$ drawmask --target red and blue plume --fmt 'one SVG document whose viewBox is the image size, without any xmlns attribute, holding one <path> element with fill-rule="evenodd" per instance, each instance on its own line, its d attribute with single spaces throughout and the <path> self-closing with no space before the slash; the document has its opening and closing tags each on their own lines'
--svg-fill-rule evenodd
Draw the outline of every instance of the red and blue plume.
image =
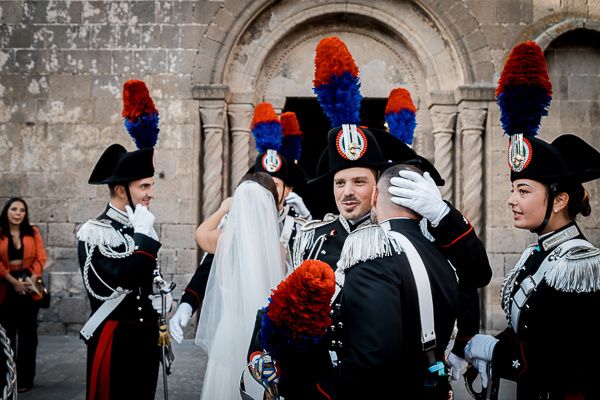
<svg viewBox="0 0 600 400">
<path fill-rule="evenodd" d="M 505 133 L 510 135 L 521 134 L 528 136 L 537 135 L 542 116 L 546 116 L 552 99 L 552 87 L 548 73 L 543 52 L 539 46 L 533 41 L 528 41 L 513 48 L 504 66 L 496 91 L 497 102 L 501 111 L 501 124 Z"/>
<path fill-rule="evenodd" d="M 319 260 L 306 260 L 273 290 L 261 322 L 261 345 L 276 359 L 285 359 L 286 353 L 307 350 L 313 346 L 322 343 L 327 329 L 332 322 L 329 315 L 331 308 L 330 302 L 335 290 L 335 279 L 333 271 L 329 265 Z"/>
<path fill-rule="evenodd" d="M 282 129 L 281 124 L 272 105 L 266 101 L 256 106 L 251 127 L 255 140 L 257 151 L 260 153 L 270 150 L 274 150 L 279 151 L 281 147 L 282 137 Z"/>
<path fill-rule="evenodd" d="M 391 91 L 388 100 L 385 111 L 385 119 L 388 125 L 390 134 L 409 146 L 413 144 L 414 138 L 414 133 L 416 126 L 416 108 L 413 102 L 409 91 L 402 88 L 396 88 Z"/>
<path fill-rule="evenodd" d="M 134 141 L 138 149 L 155 146 L 158 140 L 159 132 L 158 124 L 159 120 L 158 112 L 150 96 L 149 91 L 144 82 L 139 80 L 129 80 L 124 84 L 123 91 L 123 108 L 122 115 L 125 119 L 124 124 L 129 134 Z"/>
<path fill-rule="evenodd" d="M 362 97 L 360 90 L 359 72 L 355 62 L 345 44 L 338 37 L 329 37 L 321 40 L 317 46 L 315 60 L 315 77 L 313 81 L 313 90 L 316 95 L 322 109 L 329 120 L 332 127 L 336 127 L 345 124 L 360 124 L 360 109 Z"/>
<path fill-rule="evenodd" d="M 284 157 L 287 160 L 291 162 L 299 160 L 301 155 L 303 133 L 300 129 L 299 123 L 296 114 L 293 112 L 286 112 L 281 115 L 280 119 L 282 127 L 282 145 L 280 152 Z"/>
</svg>

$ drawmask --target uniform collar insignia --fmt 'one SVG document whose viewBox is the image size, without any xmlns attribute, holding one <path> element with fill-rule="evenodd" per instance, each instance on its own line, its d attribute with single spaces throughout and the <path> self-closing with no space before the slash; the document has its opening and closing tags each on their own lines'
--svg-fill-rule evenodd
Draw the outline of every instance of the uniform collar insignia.
<svg viewBox="0 0 600 400">
<path fill-rule="evenodd" d="M 556 232 L 551 233 L 547 236 L 543 238 L 540 238 L 540 247 L 545 251 L 550 250 L 569 240 L 581 235 L 581 232 L 575 223 L 567 228 Z"/>
<path fill-rule="evenodd" d="M 109 204 L 106 212 L 106 216 L 126 226 L 132 226 L 129 220 L 128 216 L 121 211 L 116 208 L 110 203 Z"/>
</svg>

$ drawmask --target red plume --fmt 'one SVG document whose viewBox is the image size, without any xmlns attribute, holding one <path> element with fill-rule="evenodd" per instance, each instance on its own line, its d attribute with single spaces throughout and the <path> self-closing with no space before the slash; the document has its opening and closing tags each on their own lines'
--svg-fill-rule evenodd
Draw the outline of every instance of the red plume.
<svg viewBox="0 0 600 400">
<path fill-rule="evenodd" d="M 282 132 L 284 137 L 287 136 L 299 136 L 303 134 L 303 133 L 300 129 L 299 123 L 296 114 L 293 112 L 286 112 L 281 115 L 280 119 L 282 127 Z"/>
<path fill-rule="evenodd" d="M 129 80 L 125 82 L 123 90 L 123 107 L 122 116 L 129 119 L 131 121 L 143 114 L 159 114 L 150 96 L 148 88 L 143 81 L 137 80 Z"/>
</svg>

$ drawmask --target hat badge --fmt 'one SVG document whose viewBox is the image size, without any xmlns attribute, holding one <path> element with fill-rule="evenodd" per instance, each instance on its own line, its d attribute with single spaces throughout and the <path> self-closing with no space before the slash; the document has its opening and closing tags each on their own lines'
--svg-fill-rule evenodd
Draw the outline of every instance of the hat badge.
<svg viewBox="0 0 600 400">
<path fill-rule="evenodd" d="M 263 155 L 261 162 L 264 169 L 268 172 L 273 173 L 279 171 L 282 165 L 282 160 L 277 151 L 270 149 Z"/>
<path fill-rule="evenodd" d="M 368 145 L 367 138 L 363 131 L 355 125 L 343 124 L 341 129 L 337 135 L 336 140 L 336 147 L 339 154 L 344 158 L 352 161 L 357 160 L 362 157 L 365 153 Z"/>
<path fill-rule="evenodd" d="M 511 138 L 509 146 L 508 159 L 509 166 L 513 172 L 520 172 L 526 168 L 530 162 L 532 157 L 532 148 L 531 144 L 528 139 L 525 138 L 521 135 L 516 135 Z"/>
</svg>

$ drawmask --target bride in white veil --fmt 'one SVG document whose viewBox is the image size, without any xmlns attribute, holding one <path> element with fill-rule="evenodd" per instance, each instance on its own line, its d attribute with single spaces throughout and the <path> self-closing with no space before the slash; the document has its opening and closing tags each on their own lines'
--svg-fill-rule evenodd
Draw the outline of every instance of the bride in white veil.
<svg viewBox="0 0 600 400">
<path fill-rule="evenodd" d="M 204 300 L 201 311 L 195 342 L 208 353 L 208 361 L 202 391 L 202 399 L 211 400 L 240 399 L 238 386 L 241 373 L 247 362 L 246 357 L 254 325 L 257 310 L 267 305 L 267 300 L 271 291 L 285 277 L 276 208 L 273 194 L 258 183 L 251 181 L 244 181 L 235 190 L 231 207 L 224 227 L 218 239 L 217 248 L 209 276 Z"/>
</svg>

